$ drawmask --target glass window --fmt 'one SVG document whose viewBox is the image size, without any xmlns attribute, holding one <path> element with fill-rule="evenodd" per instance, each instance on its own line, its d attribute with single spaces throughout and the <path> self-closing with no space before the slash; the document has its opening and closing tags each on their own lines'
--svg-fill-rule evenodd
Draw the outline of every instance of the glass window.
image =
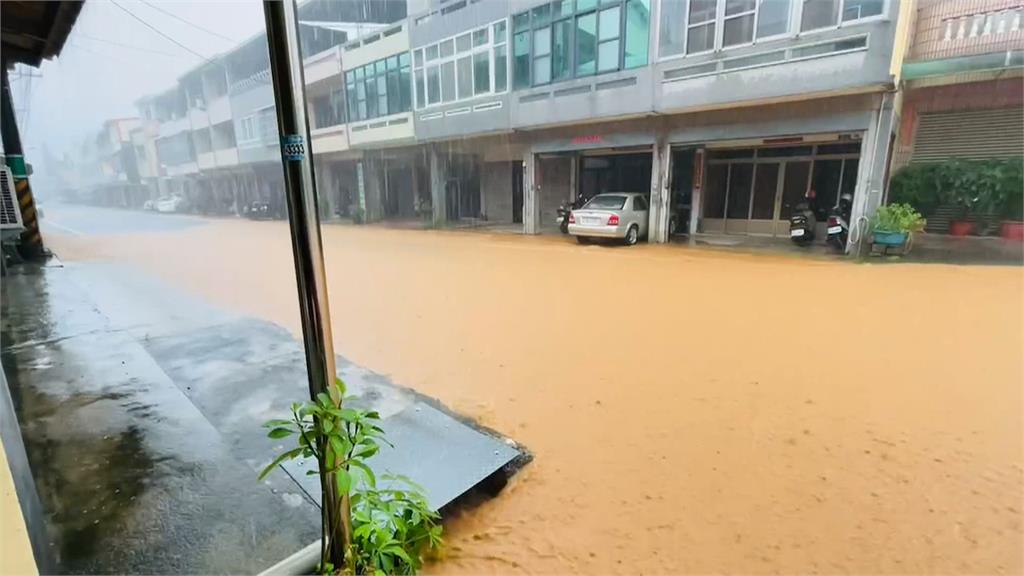
<svg viewBox="0 0 1024 576">
<path fill-rule="evenodd" d="M 688 15 L 687 53 L 697 53 L 712 50 L 715 45 L 715 19 L 717 7 L 717 0 L 691 0 Z"/>
<path fill-rule="evenodd" d="M 606 72 L 618 69 L 619 43 L 618 39 L 599 43 L 598 56 L 598 72 Z"/>
<path fill-rule="evenodd" d="M 596 73 L 596 49 L 597 17 L 596 12 L 576 17 L 575 60 L 576 76 L 590 75 Z"/>
<path fill-rule="evenodd" d="M 782 34 L 788 32 L 790 12 L 790 0 L 760 0 L 757 21 L 757 29 L 756 34 L 757 38 L 764 38 Z"/>
<path fill-rule="evenodd" d="M 456 72 L 457 78 L 457 98 L 462 99 L 473 96 L 473 67 L 472 56 L 463 56 L 457 62 L 457 68 Z"/>
<path fill-rule="evenodd" d="M 504 43 L 506 40 L 506 20 L 501 21 L 493 25 L 494 33 L 494 43 L 497 44 Z"/>
<path fill-rule="evenodd" d="M 551 48 L 551 28 L 549 27 L 533 30 L 533 84 L 537 85 L 549 83 L 551 79 L 551 60 L 550 56 Z"/>
<path fill-rule="evenodd" d="M 849 21 L 878 15 L 882 13 L 884 0 L 846 0 L 843 8 L 842 21 Z"/>
<path fill-rule="evenodd" d="M 371 119 L 378 116 L 378 102 L 375 78 L 371 77 L 365 80 L 364 82 L 366 93 L 366 100 L 367 118 Z"/>
<path fill-rule="evenodd" d="M 552 17 L 555 18 L 573 15 L 573 0 L 555 0 L 552 4 Z"/>
<path fill-rule="evenodd" d="M 530 23 L 530 16 L 529 12 L 526 12 L 515 15 L 513 18 L 513 31 L 518 32 L 529 29 Z"/>
<path fill-rule="evenodd" d="M 828 209 L 835 205 L 838 197 L 843 160 L 824 160 L 816 159 L 813 164 L 811 188 L 815 195 L 812 205 L 819 219 L 824 219 L 827 215 Z"/>
<path fill-rule="evenodd" d="M 399 62 L 400 67 L 406 67 L 410 65 L 409 58 L 409 52 L 403 52 L 398 56 Z"/>
<path fill-rule="evenodd" d="M 650 0 L 629 0 L 626 5 L 625 42 L 624 67 L 627 69 L 645 66 L 648 60 L 648 40 L 650 24 Z"/>
<path fill-rule="evenodd" d="M 440 85 L 439 66 L 432 66 L 427 69 L 426 77 L 427 83 L 427 104 L 435 104 L 441 101 L 440 92 Z"/>
<path fill-rule="evenodd" d="M 423 51 L 422 49 L 419 49 L 414 52 L 414 61 L 416 66 L 419 67 L 424 64 Z"/>
<path fill-rule="evenodd" d="M 725 47 L 751 43 L 753 39 L 754 25 L 755 16 L 753 12 L 742 16 L 724 19 L 723 31 L 722 46 Z"/>
<path fill-rule="evenodd" d="M 387 59 L 387 64 L 386 69 L 390 71 L 391 70 L 396 70 L 399 66 L 399 56 L 395 55 Z"/>
<path fill-rule="evenodd" d="M 400 107 L 399 111 L 406 112 L 412 109 L 412 103 L 410 69 L 408 66 L 403 66 L 399 72 L 399 81 Z"/>
<path fill-rule="evenodd" d="M 801 31 L 806 31 L 836 25 L 841 0 L 803 0 L 803 9 L 801 19 Z"/>
<path fill-rule="evenodd" d="M 532 9 L 532 19 L 531 23 L 534 28 L 547 24 L 550 20 L 551 7 L 548 3 L 534 8 Z"/>
<path fill-rule="evenodd" d="M 490 91 L 490 56 L 488 52 L 479 52 L 473 55 L 473 67 L 474 89 L 474 94 L 482 94 Z"/>
<path fill-rule="evenodd" d="M 559 80 L 571 77 L 572 73 L 571 62 L 571 35 L 572 21 L 567 19 L 556 22 L 552 27 L 554 35 L 553 40 L 552 61 L 551 72 L 553 80 Z"/>
<path fill-rule="evenodd" d="M 602 194 L 603 195 L 596 196 L 585 205 L 585 208 L 592 209 L 597 209 L 620 210 L 624 208 L 627 196 Z"/>
<path fill-rule="evenodd" d="M 426 103 L 425 83 L 424 72 L 423 70 L 416 70 L 415 73 L 416 97 L 417 107 L 422 108 Z"/>
<path fill-rule="evenodd" d="M 505 44 L 495 47 L 494 52 L 495 63 L 494 68 L 494 91 L 501 92 L 507 90 L 507 47 Z"/>
<path fill-rule="evenodd" d="M 756 6 L 756 0 L 725 0 L 725 16 L 727 17 L 754 11 Z"/>
<path fill-rule="evenodd" d="M 612 8 L 607 9 L 600 11 L 599 28 L 599 41 L 603 41 L 611 39 L 617 39 L 619 35 L 620 19 L 620 8 L 617 6 Z"/>
<path fill-rule="evenodd" d="M 456 50 L 459 52 L 463 52 L 468 51 L 471 47 L 471 35 L 469 33 L 456 37 Z"/>
<path fill-rule="evenodd" d="M 751 219 L 760 220 L 771 220 L 774 215 L 774 208 L 780 163 L 763 163 L 755 165 L 754 196 L 751 211 Z"/>
<path fill-rule="evenodd" d="M 645 211 L 648 209 L 648 205 L 646 199 L 642 197 L 638 196 L 634 197 L 633 206 L 634 211 Z"/>
<path fill-rule="evenodd" d="M 478 30 L 477 30 L 472 33 L 472 46 L 477 47 L 487 44 L 488 40 L 488 28 L 483 28 Z"/>
<path fill-rule="evenodd" d="M 659 40 L 659 56 L 664 57 L 682 54 L 685 50 L 686 14 L 686 0 L 662 0 L 660 9 Z M 630 40 L 627 29 L 627 44 Z"/>
<path fill-rule="evenodd" d="M 382 74 L 376 78 L 378 98 L 378 115 L 383 116 L 389 114 L 389 105 L 387 85 L 387 81 L 386 76 Z"/>
<path fill-rule="evenodd" d="M 425 49 L 425 55 L 426 61 L 429 61 L 437 59 L 439 54 L 439 49 L 437 44 L 429 46 Z"/>
<path fill-rule="evenodd" d="M 597 0 L 577 0 L 577 12 L 582 12 L 594 8 L 597 4 Z"/>
<path fill-rule="evenodd" d="M 714 20 L 716 16 L 717 4 L 717 0 L 691 0 L 689 8 L 689 21 L 693 24 L 701 23 Z"/>
<path fill-rule="evenodd" d="M 454 41 L 450 39 L 445 41 L 444 41 L 439 44 L 439 57 L 444 58 L 450 56 L 454 54 Z"/>
<path fill-rule="evenodd" d="M 530 84 L 530 64 L 529 41 L 529 33 L 525 32 L 521 32 L 514 35 L 514 49 L 513 86 L 516 88 L 528 87 Z"/>
<path fill-rule="evenodd" d="M 551 44 L 551 29 L 547 27 L 533 31 L 533 56 L 539 56 L 550 54 Z"/>
<path fill-rule="evenodd" d="M 449 102 L 455 100 L 455 63 L 452 61 L 441 63 L 441 94 L 443 102 Z"/>
</svg>

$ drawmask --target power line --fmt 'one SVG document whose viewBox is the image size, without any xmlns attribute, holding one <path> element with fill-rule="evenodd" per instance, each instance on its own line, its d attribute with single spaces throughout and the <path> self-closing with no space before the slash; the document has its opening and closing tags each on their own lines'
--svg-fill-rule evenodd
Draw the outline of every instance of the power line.
<svg viewBox="0 0 1024 576">
<path fill-rule="evenodd" d="M 151 3 L 146 0 L 139 0 L 141 3 L 180 21 L 197 29 L 232 43 L 238 43 L 238 41 L 217 32 L 198 25 L 175 14 L 166 10 L 159 6 Z"/>
<path fill-rule="evenodd" d="M 207 57 L 195 51 L 161 31 L 138 16 L 120 4 L 115 0 L 111 0 L 111 3 L 148 28 L 185 50 L 195 55 L 205 61 L 209 61 Z"/>
<path fill-rule="evenodd" d="M 113 41 L 88 35 L 83 33 L 78 33 L 77 37 L 116 46 L 138 51 L 151 53 L 164 56 L 178 58 L 182 58 L 184 55 L 170 53 L 138 46 Z"/>
</svg>

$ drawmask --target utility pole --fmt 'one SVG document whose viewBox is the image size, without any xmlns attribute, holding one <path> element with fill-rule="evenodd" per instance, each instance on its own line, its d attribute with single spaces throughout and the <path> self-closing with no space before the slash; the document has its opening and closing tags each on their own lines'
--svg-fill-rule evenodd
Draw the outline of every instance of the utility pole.
<svg viewBox="0 0 1024 576">
<path fill-rule="evenodd" d="M 310 397 L 315 403 L 318 393 L 326 392 L 337 406 L 341 401 L 334 385 L 336 374 L 315 182 L 312 161 L 312 152 L 305 106 L 306 102 L 295 0 L 263 0 L 270 57 L 270 64 L 281 145 L 284 180 L 301 317 Z M 349 502 L 348 496 L 339 494 L 333 482 L 327 482 L 321 461 L 322 521 L 330 536 L 329 549 L 322 549 L 321 560 L 326 556 L 338 568 L 344 566 L 345 556 L 351 537 Z"/>
<path fill-rule="evenodd" d="M 5 155 L 5 161 L 11 170 L 24 228 L 20 238 L 19 251 L 25 259 L 35 259 L 45 256 L 34 199 L 30 185 L 19 129 L 17 125 L 8 76 L 8 62 L 4 59 L 0 64 L 0 129 Z"/>
</svg>

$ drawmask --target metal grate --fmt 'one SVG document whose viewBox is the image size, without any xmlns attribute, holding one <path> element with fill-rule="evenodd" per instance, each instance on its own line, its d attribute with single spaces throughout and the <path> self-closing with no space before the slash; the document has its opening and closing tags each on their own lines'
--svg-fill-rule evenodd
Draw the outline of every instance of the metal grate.
<svg viewBox="0 0 1024 576">
<path fill-rule="evenodd" d="M 1024 111 L 1020 107 L 960 112 L 946 112 L 921 114 L 917 128 L 913 151 L 912 162 L 934 162 L 955 159 L 981 159 L 1018 157 L 1024 155 Z"/>
<path fill-rule="evenodd" d="M 13 229 L 19 229 L 23 227 L 21 215 L 18 204 L 12 173 L 8 167 L 2 166 L 0 169 L 0 192 L 2 192 L 2 197 L 0 197 L 0 229 L 4 230 Z"/>
</svg>

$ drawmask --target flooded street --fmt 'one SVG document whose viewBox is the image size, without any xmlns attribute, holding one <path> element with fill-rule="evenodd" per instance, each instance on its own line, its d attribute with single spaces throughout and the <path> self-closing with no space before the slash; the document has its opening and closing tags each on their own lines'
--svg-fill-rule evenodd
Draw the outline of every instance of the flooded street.
<svg viewBox="0 0 1024 576">
<path fill-rule="evenodd" d="M 449 522 L 447 560 L 429 568 L 433 573 L 883 573 L 1020 573 L 1024 568 L 1022 430 L 1024 275 L 1021 268 L 857 264 L 662 246 L 582 247 L 565 238 L 325 225 L 323 230 L 336 352 L 521 441 L 536 456 L 499 497 Z M 232 312 L 255 315 L 299 332 L 289 232 L 285 223 L 210 219 L 202 225 L 98 235 L 69 224 L 55 206 L 43 221 L 48 245 L 64 260 L 126 263 Z M 131 449 L 129 438 L 109 454 Z M 134 218 L 136 213 L 112 211 L 119 218 Z"/>
</svg>

